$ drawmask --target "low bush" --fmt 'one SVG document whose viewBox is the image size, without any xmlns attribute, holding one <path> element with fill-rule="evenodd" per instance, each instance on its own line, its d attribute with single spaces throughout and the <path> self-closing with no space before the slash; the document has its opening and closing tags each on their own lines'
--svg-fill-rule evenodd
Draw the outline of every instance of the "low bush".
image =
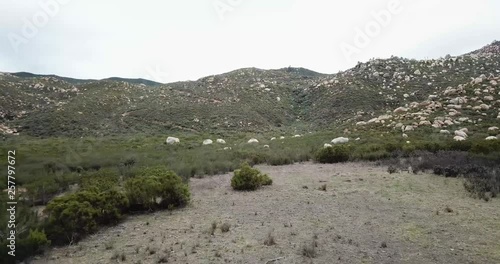
<svg viewBox="0 0 500 264">
<path fill-rule="evenodd" d="M 47 237 L 44 231 L 40 231 L 37 229 L 34 230 L 30 229 L 28 237 L 19 241 L 18 242 L 18 250 L 16 250 L 16 253 L 25 256 L 40 254 L 44 252 L 47 247 L 51 244 L 51 241 L 47 239 Z"/>
<path fill-rule="evenodd" d="M 255 190 L 263 185 L 272 185 L 272 179 L 267 175 L 262 173 L 258 170 L 251 167 L 245 162 L 240 168 L 234 171 L 234 175 L 231 180 L 231 187 L 236 190 Z"/>
<path fill-rule="evenodd" d="M 319 151 L 316 155 L 315 160 L 320 163 L 334 163 L 345 162 L 349 160 L 350 156 L 349 150 L 347 146 L 343 145 L 336 145 L 336 146 L 324 148 Z"/>
<path fill-rule="evenodd" d="M 261 184 L 265 186 L 268 185 L 272 185 L 273 182 L 271 178 L 266 174 L 262 174 L 259 176 L 259 180 Z"/>
<path fill-rule="evenodd" d="M 66 243 L 77 241 L 86 235 L 95 232 L 99 225 L 104 225 L 113 224 L 117 222 L 122 218 L 122 214 L 128 209 L 128 199 L 122 192 L 115 188 L 104 191 L 100 191 L 96 188 L 92 190 L 84 190 L 71 194 L 56 198 L 49 202 L 45 210 L 49 217 L 46 225 L 46 229 L 50 239 L 57 244 Z"/>
<path fill-rule="evenodd" d="M 465 179 L 464 188 L 468 191 L 475 197 L 487 200 L 497 197 L 500 192 L 500 167 L 497 165 L 500 164 L 500 157 L 493 155 L 486 156 L 462 151 L 439 151 L 435 153 L 423 151 L 417 151 L 410 156 L 406 156 L 400 155 L 388 160 L 381 161 L 381 164 L 389 165 L 390 168 L 403 168 L 412 167 L 415 172 L 421 171 L 423 172 L 428 171 L 436 175 L 447 177 L 462 177 Z"/>
<path fill-rule="evenodd" d="M 120 179 L 117 171 L 112 169 L 102 169 L 97 171 L 91 172 L 86 175 L 81 177 L 80 182 L 80 187 L 83 189 L 87 189 L 96 188 L 100 191 L 107 190 L 114 187 L 118 185 Z"/>
<path fill-rule="evenodd" d="M 132 208 L 143 210 L 145 209 L 150 210 L 158 208 L 167 209 L 167 208 L 184 206 L 190 201 L 190 194 L 188 186 L 183 182 L 181 177 L 161 166 L 157 167 L 146 168 L 138 172 L 138 175 L 130 179 L 125 182 L 125 189 Z M 161 198 L 158 203 L 157 198 Z"/>
</svg>

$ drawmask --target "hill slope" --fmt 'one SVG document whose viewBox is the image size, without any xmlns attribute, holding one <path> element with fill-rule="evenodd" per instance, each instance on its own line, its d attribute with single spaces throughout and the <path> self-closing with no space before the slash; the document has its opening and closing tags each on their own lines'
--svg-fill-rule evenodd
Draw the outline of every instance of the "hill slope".
<svg viewBox="0 0 500 264">
<path fill-rule="evenodd" d="M 488 101 L 488 115 L 494 118 L 483 118 L 488 124 L 497 122 L 498 104 L 497 79 L 500 67 L 500 42 L 494 42 L 478 50 L 458 57 L 448 57 L 432 60 L 413 60 L 396 57 L 372 60 L 337 74 L 322 74 L 301 68 L 286 68 L 275 70 L 262 70 L 254 68 L 241 69 L 219 75 L 205 77 L 196 81 L 180 82 L 158 85 L 149 81 L 111 78 L 104 80 L 80 80 L 50 76 L 41 76 L 24 73 L 0 75 L 0 130 L 5 134 L 19 133 L 35 136 L 77 136 L 92 135 L 97 136 L 140 133 L 164 133 L 168 131 L 214 132 L 233 131 L 262 132 L 272 130 L 291 130 L 303 132 L 342 127 L 352 128 L 356 122 L 369 120 L 393 111 L 399 107 L 411 107 L 415 102 L 424 103 L 432 95 L 442 96 L 451 87 L 466 87 L 469 98 L 476 93 L 476 89 L 488 90 L 493 99 Z M 462 116 L 477 114 L 476 110 L 460 112 Z M 471 108 L 480 105 L 483 98 L 477 98 Z M 454 98 L 442 97 L 448 101 Z"/>
</svg>

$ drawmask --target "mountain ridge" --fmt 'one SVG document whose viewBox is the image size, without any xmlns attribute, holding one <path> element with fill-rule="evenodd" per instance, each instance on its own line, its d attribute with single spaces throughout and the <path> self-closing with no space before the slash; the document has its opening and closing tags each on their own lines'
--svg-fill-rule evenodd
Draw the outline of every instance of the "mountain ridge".
<svg viewBox="0 0 500 264">
<path fill-rule="evenodd" d="M 422 101 L 432 94 L 439 94 L 448 88 L 466 84 L 478 77 L 499 74 L 500 59 L 499 42 L 495 41 L 485 47 L 460 56 L 447 56 L 438 59 L 424 60 L 407 59 L 394 56 L 386 59 L 374 59 L 357 65 L 350 69 L 334 74 L 323 74 L 303 68 L 288 67 L 279 69 L 267 70 L 255 68 L 244 68 L 217 75 L 206 76 L 197 80 L 153 85 L 128 81 L 135 79 L 112 78 L 100 80 L 83 80 L 51 76 L 39 76 L 28 73 L 4 74 L 0 76 L 1 97 L 0 122 L 3 134 L 26 134 L 34 136 L 98 136 L 143 133 L 164 133 L 168 131 L 213 132 L 245 131 L 254 133 L 275 130 L 287 130 L 302 132 L 349 126 L 364 116 L 374 117 L 415 101 Z"/>
</svg>

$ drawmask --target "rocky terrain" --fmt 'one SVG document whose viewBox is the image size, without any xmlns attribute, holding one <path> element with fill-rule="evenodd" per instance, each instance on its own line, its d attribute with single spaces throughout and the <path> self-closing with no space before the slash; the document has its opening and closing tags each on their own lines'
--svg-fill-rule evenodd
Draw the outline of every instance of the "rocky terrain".
<svg viewBox="0 0 500 264">
<path fill-rule="evenodd" d="M 131 80 L 111 78 L 104 80 L 79 80 L 54 76 L 44 76 L 4 73 L 0 75 L 0 131 L 5 134 L 24 134 L 34 136 L 96 136 L 139 133 L 153 134 L 168 131 L 250 131 L 293 130 L 300 133 L 330 128 L 355 128 L 364 122 L 399 128 L 401 123 L 410 130 L 423 126 L 433 126 L 437 129 L 464 123 L 492 127 L 498 120 L 499 108 L 500 42 L 496 41 L 474 52 L 454 57 L 448 55 L 443 58 L 428 60 L 414 60 L 396 57 L 372 60 L 338 74 L 322 74 L 301 68 L 285 68 L 276 70 L 242 69 L 219 75 L 205 77 L 195 81 L 179 82 L 160 85 L 142 80 Z"/>
</svg>

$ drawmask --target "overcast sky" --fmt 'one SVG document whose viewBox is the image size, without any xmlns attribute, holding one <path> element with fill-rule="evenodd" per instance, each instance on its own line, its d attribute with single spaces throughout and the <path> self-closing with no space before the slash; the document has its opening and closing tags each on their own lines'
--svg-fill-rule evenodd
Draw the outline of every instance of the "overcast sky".
<svg viewBox="0 0 500 264">
<path fill-rule="evenodd" d="M 110 0 L 0 0 L 0 71 L 9 72 L 24 71 L 80 78 L 104 78 L 113 76 L 150 79 L 163 82 L 194 80 L 207 75 L 222 73 L 245 67 L 269 69 L 291 66 L 302 67 L 325 73 L 333 73 L 350 68 L 358 61 L 366 61 L 372 58 L 385 58 L 393 55 L 414 58 L 438 58 L 447 54 L 456 55 L 468 52 L 500 39 L 500 1 L 488 0 L 463 1 L 443 0 L 375 0 L 355 1 L 309 0 Z"/>
</svg>

